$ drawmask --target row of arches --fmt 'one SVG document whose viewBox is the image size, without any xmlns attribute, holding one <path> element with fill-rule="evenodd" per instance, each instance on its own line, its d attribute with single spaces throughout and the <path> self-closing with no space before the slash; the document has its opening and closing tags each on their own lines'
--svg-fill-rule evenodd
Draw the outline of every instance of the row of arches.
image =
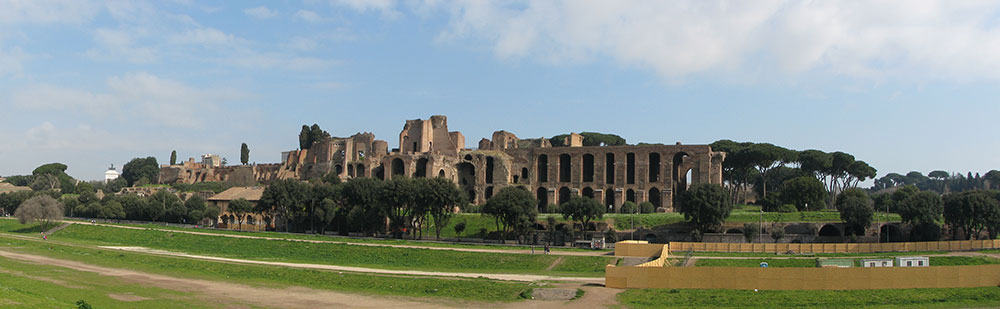
<svg viewBox="0 0 1000 309">
<path fill-rule="evenodd" d="M 595 182 L 595 164 L 596 160 L 594 154 L 587 153 L 582 155 L 582 167 L 574 169 L 571 154 L 559 154 L 557 162 L 558 182 L 571 182 L 573 171 L 580 170 L 582 182 Z M 661 171 L 662 167 L 661 160 L 661 154 L 656 152 L 650 152 L 647 158 L 647 175 L 648 182 L 662 182 Z M 605 160 L 604 183 L 614 184 L 616 180 L 616 162 L 615 153 L 605 153 Z M 625 184 L 636 184 L 636 153 L 628 152 L 625 159 Z M 548 182 L 548 173 L 549 157 L 545 153 L 536 157 L 537 182 L 542 183 Z M 691 156 L 684 152 L 679 152 L 674 155 L 672 163 L 673 179 L 680 180 L 682 175 L 690 170 L 681 168 L 686 159 Z M 527 178 L 527 168 L 523 168 L 521 175 L 522 180 Z"/>
<path fill-rule="evenodd" d="M 359 164 L 347 164 L 347 176 L 352 177 L 365 177 L 366 173 L 364 164 L 357 163 Z M 344 167 L 337 163 L 334 167 L 334 171 L 336 175 L 341 175 L 344 171 Z"/>
<path fill-rule="evenodd" d="M 562 204 L 568 201 L 574 195 L 573 190 L 565 186 L 559 188 L 555 194 L 556 200 L 556 204 Z M 654 187 L 645 192 L 648 193 L 646 200 L 658 208 L 663 206 L 662 203 L 661 190 Z M 543 187 L 539 187 L 536 191 L 536 198 L 541 209 L 549 204 L 548 188 Z M 612 207 L 616 206 L 616 193 L 614 188 L 608 188 L 603 191 L 604 199 L 603 204 Z M 625 201 L 638 203 L 637 195 L 637 191 L 633 189 L 627 189 L 623 191 Z M 597 198 L 594 189 L 590 187 L 585 187 L 579 191 L 581 196 L 593 199 Z"/>
</svg>

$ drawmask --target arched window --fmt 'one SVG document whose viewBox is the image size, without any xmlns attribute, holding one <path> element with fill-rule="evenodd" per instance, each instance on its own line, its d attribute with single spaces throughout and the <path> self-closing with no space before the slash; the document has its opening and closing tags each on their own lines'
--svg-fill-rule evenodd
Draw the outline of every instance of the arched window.
<svg viewBox="0 0 1000 309">
<path fill-rule="evenodd" d="M 548 162 L 547 155 L 538 155 L 537 164 L 537 170 L 538 182 L 542 183 L 547 182 L 548 168 L 547 166 Z"/>
<path fill-rule="evenodd" d="M 559 182 L 571 182 L 571 159 L 570 155 L 566 154 L 559 155 Z"/>
<path fill-rule="evenodd" d="M 655 182 L 659 181 L 660 167 L 660 157 L 659 153 L 652 152 L 654 153 L 649 153 L 649 172 L 648 170 L 649 176 L 649 182 Z"/>
<path fill-rule="evenodd" d="M 591 154 L 583 154 L 583 171 L 582 182 L 593 182 L 594 176 L 594 156 Z"/>
</svg>

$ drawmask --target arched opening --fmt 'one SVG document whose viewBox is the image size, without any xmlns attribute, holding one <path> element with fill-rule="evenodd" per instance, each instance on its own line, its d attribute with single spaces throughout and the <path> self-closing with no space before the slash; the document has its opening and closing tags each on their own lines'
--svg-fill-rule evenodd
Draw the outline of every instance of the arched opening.
<svg viewBox="0 0 1000 309">
<path fill-rule="evenodd" d="M 604 204 L 610 208 L 614 208 L 615 204 L 615 192 L 613 188 L 607 188 L 604 192 L 604 197 L 605 199 Z"/>
<path fill-rule="evenodd" d="M 528 170 L 526 167 L 521 169 L 521 173 L 520 178 L 526 181 L 526 183 L 529 179 Z"/>
<path fill-rule="evenodd" d="M 457 167 L 459 177 L 458 182 L 460 186 L 474 186 L 476 182 L 475 179 L 475 168 L 472 164 L 467 162 L 459 163 Z"/>
<path fill-rule="evenodd" d="M 365 168 L 363 164 L 358 164 L 355 173 L 356 173 L 356 177 L 365 177 L 366 175 Z"/>
<path fill-rule="evenodd" d="M 589 187 L 585 187 L 582 191 L 582 196 L 593 199 L 594 197 L 594 191 L 593 189 Z"/>
<path fill-rule="evenodd" d="M 655 182 L 659 181 L 660 169 L 660 154 L 654 152 L 649 154 L 649 172 L 648 170 L 649 176 L 649 182 Z"/>
<path fill-rule="evenodd" d="M 671 175 L 672 179 L 674 205 L 678 205 L 678 199 L 684 191 L 686 191 L 688 182 L 686 174 L 689 170 L 682 170 L 682 166 L 684 162 L 689 155 L 684 152 L 679 152 L 674 155 L 672 161 L 672 171 Z"/>
<path fill-rule="evenodd" d="M 445 173 L 443 169 L 441 169 L 440 171 L 439 169 L 438 177 L 444 178 L 445 177 Z"/>
<path fill-rule="evenodd" d="M 661 196 L 660 191 L 656 188 L 654 187 L 649 190 L 647 199 L 654 207 L 658 208 L 662 207 Z"/>
<path fill-rule="evenodd" d="M 626 158 L 626 178 L 627 184 L 635 184 L 635 153 L 627 153 Z"/>
<path fill-rule="evenodd" d="M 547 176 L 548 172 L 547 167 L 548 162 L 547 155 L 538 155 L 537 164 L 537 174 L 538 182 L 542 183 L 547 182 Z"/>
<path fill-rule="evenodd" d="M 836 226 L 832 224 L 827 224 L 823 226 L 820 228 L 818 236 L 833 237 L 838 237 L 842 236 L 841 230 Z"/>
<path fill-rule="evenodd" d="M 566 202 L 570 200 L 571 193 L 570 189 L 567 187 L 561 187 L 558 192 L 558 204 L 561 205 Z"/>
<path fill-rule="evenodd" d="M 613 184 L 615 176 L 615 158 L 613 153 L 607 153 L 606 156 L 605 170 L 606 168 L 605 176 L 606 180 L 604 181 L 608 184 Z"/>
<path fill-rule="evenodd" d="M 902 231 L 897 225 L 893 224 L 885 224 L 880 227 L 880 242 L 901 242 L 904 240 Z"/>
<path fill-rule="evenodd" d="M 472 160 L 472 156 L 468 154 L 464 156 L 464 158 L 466 161 L 470 161 Z"/>
<path fill-rule="evenodd" d="M 582 182 L 593 182 L 594 174 L 594 156 L 591 154 L 583 154 L 583 176 Z"/>
<path fill-rule="evenodd" d="M 384 165 L 381 165 L 381 164 L 373 170 L 373 173 L 378 179 L 385 180 L 385 176 Z"/>
<path fill-rule="evenodd" d="M 488 200 L 489 199 L 492 197 L 494 188 L 491 186 L 488 187 L 487 186 L 484 192 L 484 199 Z"/>
<path fill-rule="evenodd" d="M 486 183 L 493 183 L 494 160 L 494 158 L 492 157 L 488 157 L 486 158 L 485 179 Z"/>
<path fill-rule="evenodd" d="M 246 215 L 246 224 L 249 225 L 256 225 L 256 221 L 254 216 L 252 215 Z"/>
<path fill-rule="evenodd" d="M 566 154 L 561 154 L 559 157 L 559 182 L 571 182 L 571 159 L 570 155 Z"/>
<path fill-rule="evenodd" d="M 634 190 L 630 189 L 629 188 L 626 192 L 626 201 L 630 201 L 631 202 L 636 203 L 636 195 Z"/>
<path fill-rule="evenodd" d="M 396 158 L 392 160 L 391 165 L 392 176 L 403 175 L 405 175 L 405 168 L 403 162 L 400 158 Z"/>
<path fill-rule="evenodd" d="M 538 202 L 538 208 L 539 212 L 541 212 L 545 211 L 548 203 L 547 197 L 548 199 L 547 189 L 543 187 L 539 187 L 536 191 L 536 199 Z"/>
<path fill-rule="evenodd" d="M 467 193 L 468 201 L 473 204 L 477 204 L 476 198 L 477 196 L 475 190 L 468 190 Z"/>
<path fill-rule="evenodd" d="M 427 175 L 427 169 L 429 162 L 430 161 L 426 158 L 420 158 L 417 162 L 415 167 L 414 178 L 425 178 Z"/>
<path fill-rule="evenodd" d="M 339 164 L 338 164 L 334 166 L 334 171 L 336 175 L 339 175 L 343 173 L 343 167 Z"/>
<path fill-rule="evenodd" d="M 354 177 L 354 166 L 352 165 L 347 165 L 348 175 L 350 177 Z"/>
</svg>

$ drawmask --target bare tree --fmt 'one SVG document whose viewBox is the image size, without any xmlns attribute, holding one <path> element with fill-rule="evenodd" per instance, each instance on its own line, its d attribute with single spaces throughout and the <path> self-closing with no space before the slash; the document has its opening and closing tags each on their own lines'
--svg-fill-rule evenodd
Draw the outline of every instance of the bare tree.
<svg viewBox="0 0 1000 309">
<path fill-rule="evenodd" d="M 23 202 L 15 211 L 15 215 L 22 224 L 39 221 L 42 223 L 42 229 L 47 231 L 47 227 L 52 223 L 63 218 L 64 210 L 64 205 L 48 195 L 40 195 L 31 198 Z"/>
</svg>

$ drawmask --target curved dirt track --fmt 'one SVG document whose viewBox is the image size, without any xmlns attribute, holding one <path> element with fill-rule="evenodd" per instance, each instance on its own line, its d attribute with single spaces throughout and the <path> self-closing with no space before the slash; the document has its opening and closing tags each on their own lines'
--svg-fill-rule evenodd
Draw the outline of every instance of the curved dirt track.
<svg viewBox="0 0 1000 309">
<path fill-rule="evenodd" d="M 604 284 L 604 278 L 598 277 L 594 278 L 584 277 L 564 277 L 537 275 L 517 274 L 473 273 L 440 272 L 407 270 L 395 270 L 320 264 L 276 262 L 229 258 L 199 255 L 153 249 L 142 247 L 118 246 L 102 246 L 98 248 L 171 256 L 213 261 L 277 266 L 299 268 L 368 273 L 445 277 L 477 278 L 482 277 L 496 280 L 519 281 L 564 281 L 595 284 Z"/>
<path fill-rule="evenodd" d="M 521 254 L 542 254 L 542 247 L 535 248 L 534 253 L 530 250 L 487 249 L 483 248 L 459 248 L 427 246 L 386 244 L 353 242 L 329 240 L 317 240 L 297 239 L 274 237 L 242 235 L 205 232 L 152 228 L 128 226 L 98 223 L 88 223 L 76 221 L 62 221 L 65 223 L 87 225 L 94 225 L 106 227 L 140 230 L 150 230 L 198 235 L 224 237 L 254 239 L 274 240 L 311 243 L 324 243 L 379 247 L 387 247 L 417 249 L 442 250 L 469 252 L 496 253 Z M 550 255 L 583 256 L 613 256 L 613 252 L 603 251 L 560 251 L 556 250 L 550 252 Z"/>
</svg>

